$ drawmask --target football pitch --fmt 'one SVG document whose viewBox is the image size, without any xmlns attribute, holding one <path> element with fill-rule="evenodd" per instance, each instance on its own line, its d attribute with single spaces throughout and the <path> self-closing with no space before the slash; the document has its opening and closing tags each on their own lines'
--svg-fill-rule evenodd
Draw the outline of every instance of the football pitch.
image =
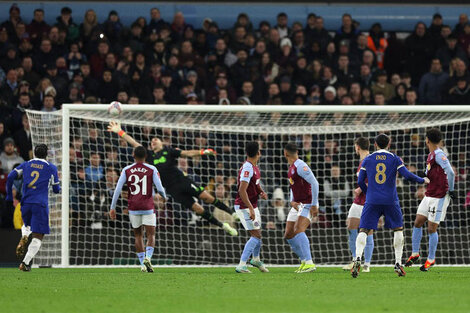
<svg viewBox="0 0 470 313">
<path fill-rule="evenodd" d="M 141 273 L 138 268 L 90 269 L 34 269 L 29 274 L 13 269 L 0 269 L 0 313 L 16 312 L 46 312 L 185 312 L 340 312 L 470 312 L 470 267 L 437 267 L 426 273 L 420 272 L 418 267 L 408 269 L 406 277 L 398 277 L 391 268 L 372 268 L 370 273 L 361 273 L 357 280 L 338 268 L 318 268 L 315 273 L 301 274 L 293 273 L 294 268 L 270 268 L 271 273 L 236 274 L 233 268 L 156 268 L 155 274 Z"/>
</svg>

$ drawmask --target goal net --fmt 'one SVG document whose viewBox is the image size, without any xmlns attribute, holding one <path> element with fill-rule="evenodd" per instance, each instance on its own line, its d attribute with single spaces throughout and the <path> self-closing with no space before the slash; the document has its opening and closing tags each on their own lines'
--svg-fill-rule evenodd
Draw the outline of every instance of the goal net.
<svg viewBox="0 0 470 313">
<path fill-rule="evenodd" d="M 260 143 L 262 156 L 259 163 L 262 184 L 270 198 L 259 202 L 263 226 L 262 258 L 266 263 L 281 265 L 299 263 L 283 238 L 285 222 L 289 207 L 288 165 L 283 156 L 283 145 L 293 141 L 300 147 L 300 157 L 310 165 L 320 184 L 320 213 L 307 231 L 311 244 L 314 262 L 318 264 L 339 265 L 349 262 L 351 258 L 348 245 L 348 234 L 345 223 L 353 197 L 359 159 L 354 150 L 354 140 L 361 135 L 372 140 L 380 132 L 385 132 L 392 137 L 391 151 L 402 157 L 408 169 L 423 177 L 428 153 L 425 143 L 425 131 L 431 127 L 439 127 L 444 135 L 444 150 L 455 169 L 457 198 L 449 206 L 445 222 L 441 223 L 438 256 L 439 264 L 470 264 L 470 224 L 468 211 L 470 204 L 469 166 L 470 152 L 470 107 L 445 107 L 446 112 L 438 112 L 438 108 L 421 107 L 265 106 L 220 106 L 126 105 L 118 119 L 125 131 L 149 149 L 151 138 L 158 137 L 167 145 L 184 150 L 214 148 L 218 155 L 179 159 L 178 165 L 195 183 L 231 207 L 235 199 L 237 172 L 244 160 L 244 144 L 255 139 Z M 47 235 L 36 262 L 40 265 L 136 265 L 132 232 L 126 210 L 125 191 L 118 202 L 118 217 L 116 221 L 110 220 L 108 213 L 113 192 L 121 169 L 132 162 L 132 148 L 115 134 L 105 131 L 111 118 L 105 105 L 66 105 L 62 111 L 51 113 L 28 111 L 32 134 L 33 144 L 46 143 L 50 149 L 49 159 L 58 166 L 62 176 L 62 195 L 50 195 L 51 235 Z M 156 199 L 157 221 L 155 263 L 173 265 L 217 265 L 237 263 L 248 234 L 229 214 L 202 202 L 203 207 L 212 211 L 218 219 L 231 224 L 239 230 L 239 236 L 231 237 L 222 230 L 206 223 L 190 211 L 177 205 L 171 198 L 165 206 Z M 411 230 L 418 204 L 424 195 L 425 188 L 397 177 L 397 184 L 405 225 L 405 258 L 411 251 Z M 375 235 L 375 249 L 371 264 L 392 264 L 394 259 L 391 230 L 379 229 Z M 427 256 L 427 236 L 424 234 L 421 249 Z"/>
</svg>

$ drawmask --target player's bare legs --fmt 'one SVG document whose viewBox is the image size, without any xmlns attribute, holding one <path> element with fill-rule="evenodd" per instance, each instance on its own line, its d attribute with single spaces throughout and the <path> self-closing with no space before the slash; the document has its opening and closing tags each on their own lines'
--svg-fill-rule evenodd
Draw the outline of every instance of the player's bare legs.
<svg viewBox="0 0 470 313">
<path fill-rule="evenodd" d="M 153 267 L 151 263 L 151 259 L 154 251 L 155 243 L 155 226 L 145 225 L 144 224 L 145 229 L 147 242 L 145 250 L 145 254 L 144 265 L 146 266 L 147 272 L 153 272 Z"/>
<path fill-rule="evenodd" d="M 195 202 L 191 207 L 192 211 L 206 220 L 210 223 L 214 225 L 216 225 L 222 228 L 228 233 L 232 236 L 237 236 L 238 232 L 227 223 L 223 223 L 221 222 L 212 215 L 209 211 L 204 209 L 199 203 Z"/>
<path fill-rule="evenodd" d="M 234 210 L 225 205 L 223 202 L 216 198 L 206 191 L 204 191 L 199 195 L 199 199 L 203 200 L 205 204 L 211 204 L 224 211 L 234 216 L 234 217 L 237 216 L 234 211 Z"/>
<path fill-rule="evenodd" d="M 146 273 L 146 266 L 144 265 L 145 255 L 145 249 L 143 237 L 143 226 L 141 226 L 137 228 L 133 228 L 135 239 L 135 247 L 137 256 L 141 265 L 141 270 Z"/>
<path fill-rule="evenodd" d="M 44 236 L 44 234 L 36 233 L 32 232 L 32 239 L 27 252 L 22 262 L 18 268 L 22 271 L 30 271 L 31 269 L 31 262 L 39 250 Z"/>
<path fill-rule="evenodd" d="M 420 246 L 422 238 L 422 228 L 427 220 L 427 217 L 423 215 L 417 214 L 415 220 L 413 229 L 412 234 L 412 254 L 408 259 L 405 264 L 406 268 L 411 266 L 419 260 L 420 256 L 419 251 L 420 253 Z"/>
</svg>

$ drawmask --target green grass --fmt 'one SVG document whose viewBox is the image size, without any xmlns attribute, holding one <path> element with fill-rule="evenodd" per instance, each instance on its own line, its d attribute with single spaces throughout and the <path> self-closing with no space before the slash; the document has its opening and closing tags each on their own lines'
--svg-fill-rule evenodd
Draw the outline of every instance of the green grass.
<svg viewBox="0 0 470 313">
<path fill-rule="evenodd" d="M 372 268 L 371 273 L 363 274 L 353 280 L 348 273 L 336 268 L 318 268 L 314 274 L 295 274 L 292 268 L 271 268 L 271 273 L 235 274 L 234 268 L 157 268 L 154 274 L 140 273 L 138 268 L 112 269 L 34 269 L 29 273 L 20 272 L 16 269 L 0 269 L 0 313 L 16 312 L 46 313 L 59 312 L 69 313 L 78 312 L 208 312 L 270 312 L 418 312 L 470 312 L 470 268 L 443 268 L 437 267 L 426 273 L 421 273 L 417 267 L 409 269 L 406 277 L 399 278 L 391 268 Z"/>
</svg>

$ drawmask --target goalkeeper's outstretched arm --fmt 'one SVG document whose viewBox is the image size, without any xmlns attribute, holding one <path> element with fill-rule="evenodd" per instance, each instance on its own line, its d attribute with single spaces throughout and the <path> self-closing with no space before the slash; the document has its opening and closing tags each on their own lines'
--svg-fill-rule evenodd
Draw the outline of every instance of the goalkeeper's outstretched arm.
<svg viewBox="0 0 470 313">
<path fill-rule="evenodd" d="M 196 157 L 204 155 L 216 155 L 216 151 L 210 148 L 205 148 L 207 149 L 195 150 L 185 150 L 181 151 L 181 157 L 192 158 L 192 157 Z"/>
<path fill-rule="evenodd" d="M 122 130 L 120 123 L 115 121 L 111 121 L 108 126 L 108 129 L 106 129 L 110 132 L 113 132 L 117 134 L 127 142 L 134 148 L 139 146 L 142 145 L 138 142 L 132 137 Z"/>
</svg>

